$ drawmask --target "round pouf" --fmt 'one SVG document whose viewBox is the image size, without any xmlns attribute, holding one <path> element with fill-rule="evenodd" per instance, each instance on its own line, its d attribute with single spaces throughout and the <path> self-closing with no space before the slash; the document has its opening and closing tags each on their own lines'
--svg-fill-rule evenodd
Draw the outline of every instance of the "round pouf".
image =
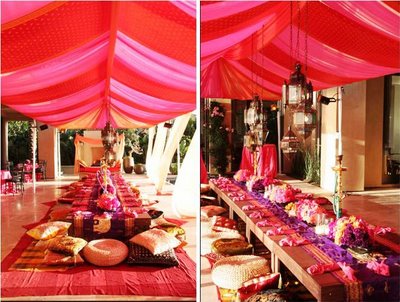
<svg viewBox="0 0 400 302">
<path fill-rule="evenodd" d="M 214 232 L 216 233 L 206 234 L 201 237 L 201 255 L 204 255 L 212 252 L 212 244 L 215 240 L 223 238 L 229 239 L 233 238 L 235 239 L 239 239 L 243 241 L 245 241 L 244 237 L 238 233 L 228 232 Z"/>
<path fill-rule="evenodd" d="M 120 263 L 125 260 L 128 255 L 128 248 L 123 242 L 113 239 L 100 239 L 96 240 L 93 240 L 88 243 L 83 250 L 83 255 L 86 260 L 91 263 L 98 266 L 111 266 L 116 265 Z"/>
<path fill-rule="evenodd" d="M 222 238 L 222 239 L 215 240 L 212 244 L 212 252 L 223 255 L 227 256 L 240 255 L 251 255 L 252 253 L 253 246 L 245 241 L 240 239 L 231 238 L 231 239 L 226 238 Z"/>
<path fill-rule="evenodd" d="M 213 281 L 217 286 L 222 288 L 236 290 L 242 287 L 243 283 L 251 279 L 261 275 L 264 275 L 270 272 L 268 265 L 268 261 L 260 256 L 248 255 L 240 255 L 236 256 L 232 256 L 221 259 L 216 262 L 213 267 L 211 276 Z"/>
</svg>

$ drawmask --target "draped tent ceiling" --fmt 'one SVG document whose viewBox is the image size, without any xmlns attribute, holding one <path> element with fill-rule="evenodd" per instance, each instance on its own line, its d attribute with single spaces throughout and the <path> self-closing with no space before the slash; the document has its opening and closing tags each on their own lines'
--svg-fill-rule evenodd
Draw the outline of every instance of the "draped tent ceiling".
<svg viewBox="0 0 400 302">
<path fill-rule="evenodd" d="M 329 1 L 293 2 L 292 9 L 289 1 L 236 2 L 228 1 L 201 2 L 201 97 L 215 98 L 251 99 L 254 93 L 261 95 L 263 99 L 280 100 L 283 81 L 288 79 L 297 60 L 303 65 L 302 71 L 312 83 L 315 90 L 338 86 L 349 83 L 400 72 L 400 2 L 362 1 Z M 307 72 L 304 68 L 307 57 Z"/>
<path fill-rule="evenodd" d="M 44 1 L 38 2 L 2 1 L 1 59 L 2 103 L 32 118 L 59 128 L 103 128 L 108 118 L 114 127 L 121 128 L 148 127 L 192 111 L 196 108 L 195 92 L 196 84 L 196 1 L 169 1 L 149 2 L 145 1 L 125 2 L 104 2 Z"/>
</svg>

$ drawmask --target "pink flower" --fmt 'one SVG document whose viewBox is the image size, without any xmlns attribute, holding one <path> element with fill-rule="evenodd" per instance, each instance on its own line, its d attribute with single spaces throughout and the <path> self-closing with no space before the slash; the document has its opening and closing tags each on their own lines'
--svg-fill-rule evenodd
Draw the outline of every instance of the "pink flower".
<svg viewBox="0 0 400 302">
<path fill-rule="evenodd" d="M 116 211 L 120 205 L 120 203 L 118 199 L 112 194 L 108 193 L 105 193 L 101 195 L 97 202 L 97 206 L 102 209 L 104 210 L 111 211 Z"/>
</svg>

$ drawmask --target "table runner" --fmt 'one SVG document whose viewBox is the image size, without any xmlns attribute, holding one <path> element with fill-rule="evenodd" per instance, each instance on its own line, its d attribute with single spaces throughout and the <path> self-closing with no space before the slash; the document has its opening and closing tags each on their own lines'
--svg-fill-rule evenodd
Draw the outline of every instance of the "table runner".
<svg viewBox="0 0 400 302">
<path fill-rule="evenodd" d="M 353 282 L 347 279 L 341 271 L 332 272 L 333 275 L 345 285 L 347 297 L 347 301 L 378 301 L 399 301 L 400 297 L 399 293 L 400 279 L 400 255 L 392 252 L 386 251 L 383 246 L 379 246 L 380 251 L 384 252 L 387 257 L 386 262 L 390 267 L 391 276 L 387 277 L 376 274 L 367 268 L 365 263 L 360 263 L 346 250 L 335 244 L 325 236 L 320 236 L 315 233 L 312 227 L 301 221 L 295 217 L 289 217 L 282 207 L 264 198 L 262 194 L 255 192 L 249 192 L 254 199 L 251 203 L 262 207 L 274 215 L 282 222 L 306 239 L 310 241 L 312 244 L 300 246 L 319 263 L 338 262 L 344 262 L 352 266 L 356 271 L 357 281 Z M 235 181 L 231 182 L 246 191 L 245 185 Z M 228 190 L 221 189 L 225 192 Z"/>
</svg>

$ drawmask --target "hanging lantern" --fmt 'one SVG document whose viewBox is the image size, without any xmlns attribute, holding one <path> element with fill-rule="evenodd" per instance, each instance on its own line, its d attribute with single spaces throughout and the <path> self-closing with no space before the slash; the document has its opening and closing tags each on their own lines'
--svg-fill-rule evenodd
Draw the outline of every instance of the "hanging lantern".
<svg viewBox="0 0 400 302">
<path fill-rule="evenodd" d="M 282 151 L 285 155 L 290 156 L 296 154 L 300 147 L 300 141 L 291 129 L 291 127 L 289 127 L 288 131 L 281 140 L 280 145 Z"/>
<path fill-rule="evenodd" d="M 295 66 L 295 71 L 290 75 L 289 84 L 285 81 L 282 87 L 282 101 L 287 105 L 298 105 L 302 103 L 312 103 L 312 99 L 313 89 L 311 82 L 307 84 L 305 75 L 301 71 L 301 64 L 297 62 Z"/>
<path fill-rule="evenodd" d="M 102 131 L 101 132 L 102 143 L 104 147 L 105 153 L 105 160 L 108 165 L 112 164 L 111 163 L 115 158 L 115 154 L 114 147 L 117 142 L 117 134 L 116 132 L 109 121 L 108 122 L 107 120 L 106 125 Z"/>
<path fill-rule="evenodd" d="M 307 138 L 316 127 L 316 110 L 311 107 L 306 105 L 303 103 L 293 110 L 293 123 L 296 130 L 299 135 L 303 135 L 305 139 L 306 138 Z"/>
<path fill-rule="evenodd" d="M 262 106 L 262 102 L 260 100 L 258 95 L 255 95 L 250 105 L 250 107 L 244 111 L 244 124 L 248 125 L 249 129 L 244 137 L 244 144 L 248 149 L 254 150 L 258 146 L 262 146 L 263 142 L 263 124 L 264 118 Z"/>
</svg>

